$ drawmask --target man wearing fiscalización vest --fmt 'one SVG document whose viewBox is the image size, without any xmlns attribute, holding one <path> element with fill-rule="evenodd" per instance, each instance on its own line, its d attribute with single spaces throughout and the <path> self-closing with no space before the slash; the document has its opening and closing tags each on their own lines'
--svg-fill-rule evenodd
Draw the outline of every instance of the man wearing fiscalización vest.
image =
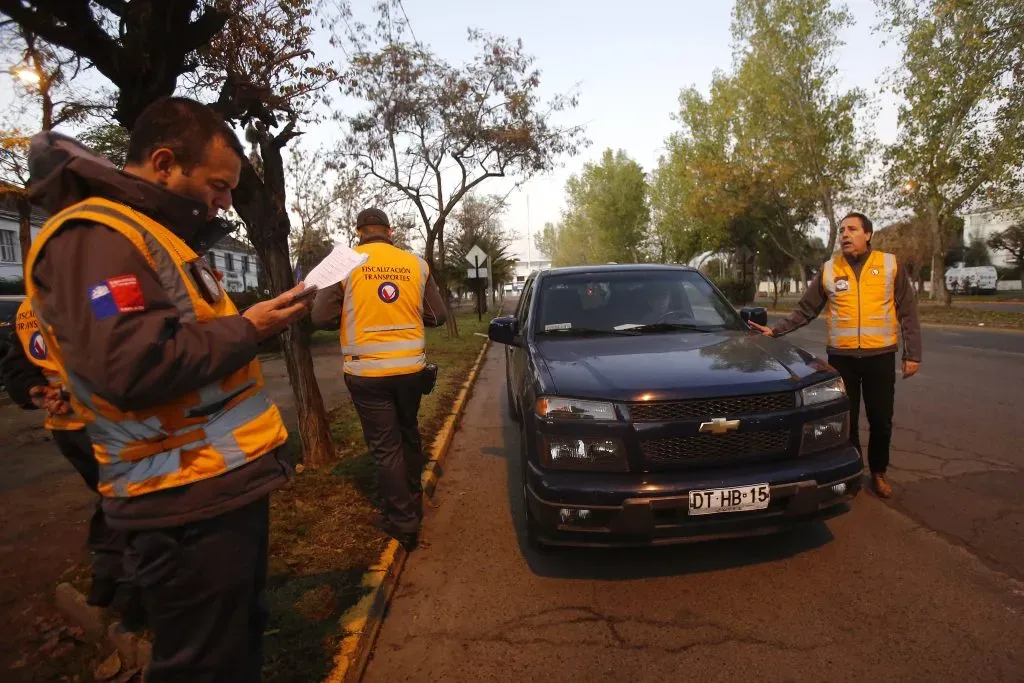
<svg viewBox="0 0 1024 683">
<path fill-rule="evenodd" d="M 870 241 L 873 233 L 873 223 L 862 213 L 852 212 L 843 219 L 840 228 L 841 251 L 823 265 L 821 273 L 812 281 L 792 314 L 771 328 L 751 323 L 752 327 L 769 336 L 781 336 L 804 326 L 826 309 L 828 360 L 842 375 L 851 403 L 851 441 L 860 451 L 859 426 L 860 400 L 863 395 L 869 426 L 868 462 L 874 491 L 883 499 L 892 496 L 892 488 L 887 479 L 895 394 L 895 358 L 901 331 L 903 339 L 902 377 L 906 380 L 918 371 L 922 355 L 921 334 L 913 286 L 893 254 L 872 250 Z"/>
<path fill-rule="evenodd" d="M 388 217 L 382 210 L 369 208 L 358 214 L 356 224 L 360 244 L 354 249 L 370 257 L 340 284 L 317 293 L 311 317 L 315 327 L 341 330 L 344 378 L 361 422 L 365 441 L 377 464 L 380 516 L 374 524 L 411 550 L 417 543 L 422 514 L 421 474 L 426 463 L 417 424 L 426 362 L 424 325 L 437 326 L 445 324 L 445 307 L 427 265 L 422 258 L 394 246 Z"/>
<path fill-rule="evenodd" d="M 86 425 L 99 467 L 99 488 L 109 526 L 129 533 L 125 568 L 141 596 L 154 641 L 147 681 L 258 681 L 262 664 L 261 641 L 267 617 L 262 595 L 266 580 L 269 494 L 287 481 L 291 467 L 278 455 L 288 436 L 277 407 L 268 399 L 257 355 L 258 344 L 308 314 L 308 303 L 294 300 L 303 285 L 239 314 L 201 254 L 231 229 L 217 214 L 229 208 L 245 154 L 233 131 L 210 108 L 185 98 L 163 98 L 149 105 L 134 122 L 123 172 L 69 138 L 48 131 L 32 139 L 29 156 L 31 200 L 51 215 L 32 245 L 26 264 L 25 285 L 49 352 L 54 356 L 75 412 Z"/>
<path fill-rule="evenodd" d="M 8 394 L 15 403 L 26 410 L 45 409 L 44 427 L 49 431 L 54 443 L 61 454 L 78 473 L 91 491 L 98 492 L 99 471 L 84 421 L 71 409 L 61 378 L 62 374 L 39 327 L 30 299 L 26 297 L 19 307 L 15 316 L 14 333 L 7 353 L 0 362 L 0 371 Z M 91 581 L 86 603 L 93 606 L 109 607 L 117 612 L 122 622 L 138 627 L 141 618 L 129 582 L 124 580 L 123 559 L 127 534 L 109 529 L 99 496 L 88 524 L 87 545 L 91 555 Z"/>
</svg>

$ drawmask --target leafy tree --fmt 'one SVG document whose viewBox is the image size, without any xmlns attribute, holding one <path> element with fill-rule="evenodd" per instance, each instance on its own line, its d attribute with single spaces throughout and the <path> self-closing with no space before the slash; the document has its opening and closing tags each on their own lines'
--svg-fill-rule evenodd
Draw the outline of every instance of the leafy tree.
<svg viewBox="0 0 1024 683">
<path fill-rule="evenodd" d="M 615 152 L 608 148 L 603 154 L 599 163 L 587 162 L 579 174 L 572 175 L 567 183 L 567 207 L 560 225 L 554 232 L 552 265 L 570 265 L 613 261 L 620 262 L 642 262 L 646 260 L 645 246 L 650 219 L 650 211 L 647 201 L 647 182 L 642 168 L 622 150 Z"/>
<path fill-rule="evenodd" d="M 839 35 L 854 22 L 844 6 L 834 7 L 831 0 L 738 0 L 734 6 L 732 31 L 738 64 L 736 77 L 747 114 L 747 135 L 757 143 L 760 159 L 782 176 L 787 195 L 813 201 L 829 224 L 826 248 L 831 254 L 836 242 L 839 225 L 836 206 L 844 198 L 864 164 L 868 141 L 858 131 L 856 117 L 867 101 L 864 93 L 856 89 L 840 91 L 834 53 L 842 45 Z"/>
<path fill-rule="evenodd" d="M 918 218 L 896 223 L 876 231 L 871 240 L 873 248 L 892 253 L 896 256 L 900 267 L 907 269 L 908 278 L 917 284 L 918 292 L 923 291 L 923 275 L 931 260 L 931 238 L 926 226 Z"/>
<path fill-rule="evenodd" d="M 284 174 L 288 180 L 289 210 L 299 221 L 290 234 L 291 253 L 299 273 L 308 274 L 312 268 L 330 253 L 335 243 L 345 240 L 350 231 L 346 226 L 354 226 L 361 187 L 358 177 L 344 169 L 337 168 L 331 161 L 332 155 L 321 149 L 311 151 L 296 147 L 292 147 Z"/>
<path fill-rule="evenodd" d="M 358 24 L 350 34 L 351 65 L 342 80 L 347 94 L 363 104 L 361 111 L 348 118 L 349 134 L 341 148 L 367 177 L 411 205 L 420 219 L 425 239 L 425 257 L 445 292 L 445 227 L 449 217 L 466 194 L 491 178 L 514 176 L 521 182 L 536 174 L 550 171 L 561 156 L 575 154 L 583 142 L 581 128 L 554 126 L 551 115 L 576 107 L 574 95 L 558 95 L 544 105 L 539 100 L 540 72 L 533 67 L 533 58 L 525 53 L 521 42 L 470 29 L 468 41 L 478 49 L 473 59 L 461 66 L 451 65 L 415 39 L 410 40 L 407 21 L 394 2 L 380 2 L 377 7 L 380 20 L 373 34 Z"/>
<path fill-rule="evenodd" d="M 986 242 L 980 235 L 974 234 L 970 238 L 963 250 L 963 260 L 966 266 L 970 267 L 991 265 L 991 259 Z"/>
<path fill-rule="evenodd" d="M 123 167 L 130 138 L 130 132 L 118 123 L 114 122 L 108 122 L 91 126 L 78 137 L 82 142 L 109 159 L 119 167 Z"/>
<path fill-rule="evenodd" d="M 948 305 L 952 301 L 945 284 L 943 263 L 955 234 L 948 219 L 980 201 L 1009 202 L 1023 193 L 1024 181 L 1019 169 L 1024 149 L 1024 56 L 1019 46 L 1024 42 L 1024 6 L 1016 0 L 876 0 L 884 15 L 882 30 L 896 34 L 903 47 L 902 67 L 894 76 L 894 87 L 904 100 L 899 113 L 899 139 L 886 152 L 886 177 L 894 201 L 913 211 L 930 233 L 932 297 Z"/>
<path fill-rule="evenodd" d="M 255 164 L 244 164 L 240 185 L 234 193 L 234 205 L 263 264 L 264 281 L 275 294 L 295 284 L 288 251 L 289 222 L 282 149 L 301 132 L 300 125 L 314 120 L 310 113 L 336 75 L 330 65 L 312 61 L 311 39 L 319 1 L 313 0 L 222 0 L 212 3 L 201 0 L 107 0 L 101 3 L 84 0 L 0 0 L 0 10 L 24 29 L 54 45 L 61 46 L 92 65 L 117 87 L 115 117 L 129 132 L 139 114 L 152 100 L 174 93 L 180 76 L 187 75 L 186 92 L 214 97 L 214 106 L 228 119 L 248 128 L 256 151 Z M 306 463 L 317 466 L 333 454 L 329 427 L 308 347 L 309 321 L 284 334 L 285 360 L 295 398 Z"/>
<path fill-rule="evenodd" d="M 1007 252 L 1011 257 L 1014 264 L 1021 273 L 1021 288 L 1024 289 L 1024 224 L 1017 223 L 989 238 L 987 242 L 988 247 L 994 250 Z"/>
<path fill-rule="evenodd" d="M 445 276 L 451 287 L 461 292 L 470 291 L 479 294 L 479 283 L 468 278 L 466 255 L 474 245 L 479 246 L 488 256 L 487 264 L 493 285 L 499 288 L 504 282 L 513 280 L 515 260 L 510 252 L 510 241 L 502 228 L 501 217 L 507 206 L 505 198 L 497 195 L 483 196 L 471 193 L 466 196 L 452 215 L 453 229 L 446 241 Z"/>
</svg>

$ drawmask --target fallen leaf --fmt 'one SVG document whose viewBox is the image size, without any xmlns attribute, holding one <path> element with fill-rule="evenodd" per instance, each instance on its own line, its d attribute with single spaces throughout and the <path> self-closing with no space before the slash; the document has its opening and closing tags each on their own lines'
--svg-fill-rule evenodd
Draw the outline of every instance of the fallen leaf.
<svg viewBox="0 0 1024 683">
<path fill-rule="evenodd" d="M 72 641 L 68 642 L 64 642 L 50 653 L 51 659 L 56 659 L 72 652 L 75 648 L 75 643 Z"/>
<path fill-rule="evenodd" d="M 119 654 L 115 651 L 102 663 L 98 666 L 93 675 L 97 681 L 106 681 L 111 679 L 120 672 L 122 663 Z"/>
<path fill-rule="evenodd" d="M 111 683 L 127 683 L 140 674 L 141 670 L 139 667 L 135 667 L 124 672 L 116 679 Z"/>
<path fill-rule="evenodd" d="M 303 464 L 299 463 L 299 464 L 295 465 L 294 470 L 295 468 L 295 472 L 301 474 L 304 470 L 305 469 Z"/>
</svg>

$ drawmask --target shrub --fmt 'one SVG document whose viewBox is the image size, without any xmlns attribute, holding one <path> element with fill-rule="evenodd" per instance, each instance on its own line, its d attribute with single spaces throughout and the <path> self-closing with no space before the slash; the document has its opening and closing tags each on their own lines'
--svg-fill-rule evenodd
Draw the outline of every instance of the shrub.
<svg viewBox="0 0 1024 683">
<path fill-rule="evenodd" d="M 752 281 L 744 283 L 740 280 L 728 276 L 723 278 L 712 278 L 712 281 L 718 288 L 734 306 L 744 306 L 754 301 L 756 287 L 756 283 Z"/>
</svg>

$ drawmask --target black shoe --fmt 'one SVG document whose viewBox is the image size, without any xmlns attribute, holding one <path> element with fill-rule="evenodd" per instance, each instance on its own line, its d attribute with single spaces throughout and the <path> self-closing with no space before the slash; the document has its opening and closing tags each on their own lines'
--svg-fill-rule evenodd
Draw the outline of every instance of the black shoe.
<svg viewBox="0 0 1024 683">
<path fill-rule="evenodd" d="M 139 633 L 146 629 L 146 613 L 142 603 L 141 596 L 138 590 L 128 582 L 121 582 L 118 586 L 116 596 L 110 607 L 119 615 L 122 626 L 126 631 Z"/>
<path fill-rule="evenodd" d="M 412 552 L 418 545 L 418 532 L 403 532 L 399 530 L 389 521 L 379 515 L 373 519 L 373 526 L 374 526 L 392 538 L 398 541 L 407 552 Z"/>
<path fill-rule="evenodd" d="M 89 592 L 86 601 L 87 605 L 104 608 L 108 607 L 114 600 L 118 585 L 117 579 L 99 578 L 93 576 Z"/>
</svg>

